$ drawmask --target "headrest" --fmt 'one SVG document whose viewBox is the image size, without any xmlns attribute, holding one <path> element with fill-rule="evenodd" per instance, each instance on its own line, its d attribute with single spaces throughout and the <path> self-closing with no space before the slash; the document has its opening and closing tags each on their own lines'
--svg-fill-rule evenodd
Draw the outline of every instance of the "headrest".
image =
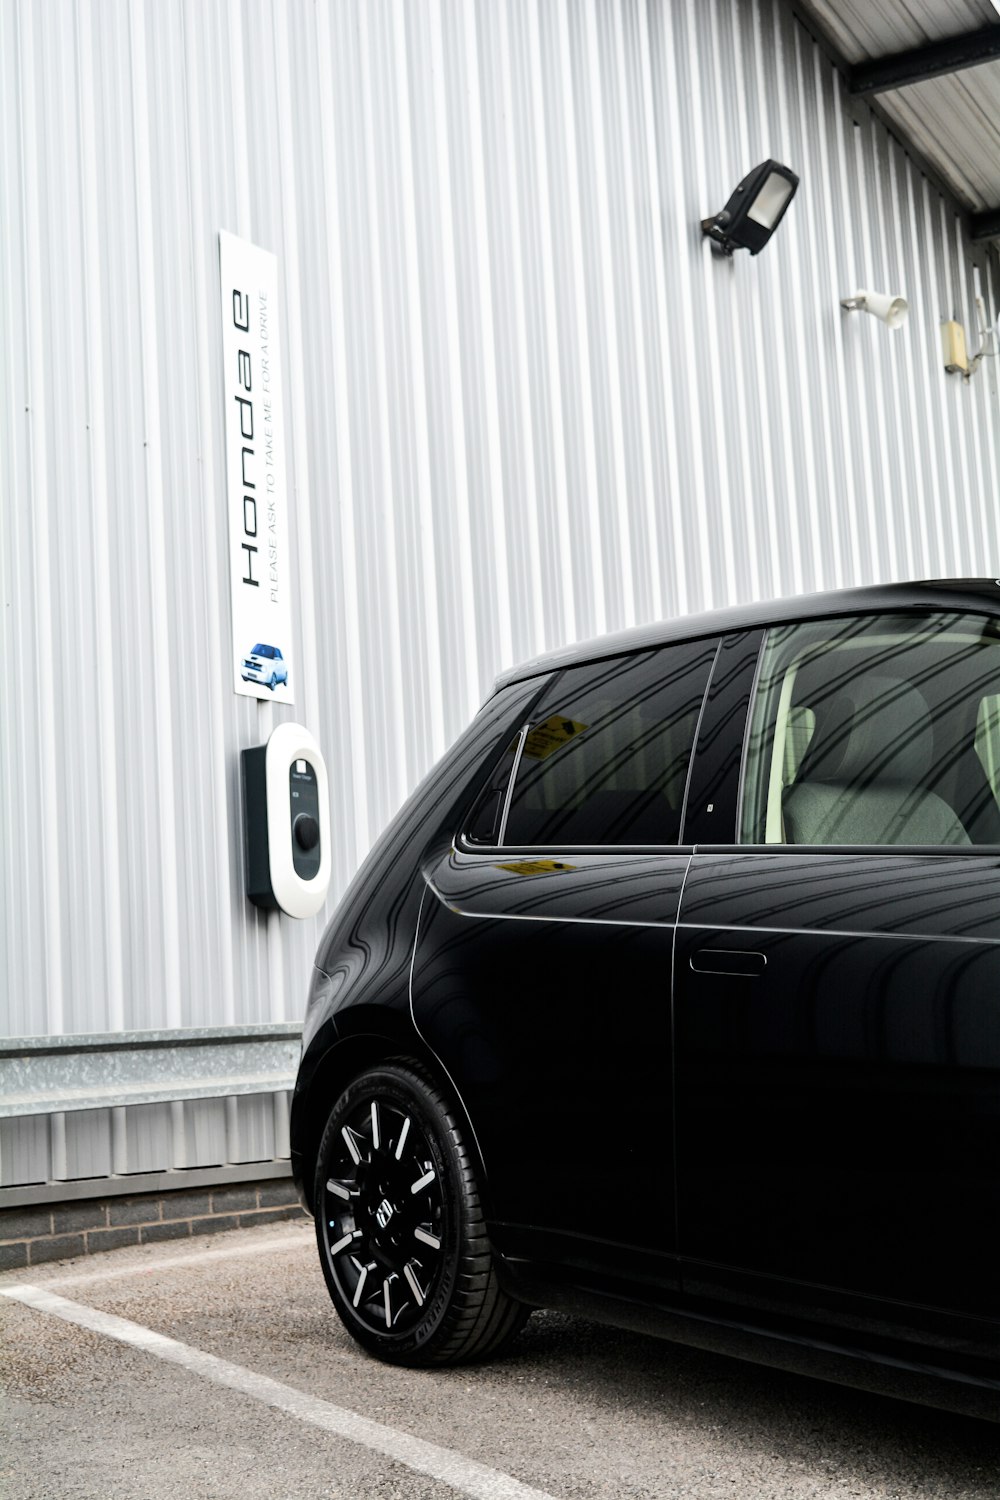
<svg viewBox="0 0 1000 1500">
<path fill-rule="evenodd" d="M 933 759 L 933 736 L 928 705 L 920 691 L 904 680 L 872 673 L 840 688 L 831 700 L 809 703 L 816 715 L 816 727 L 796 781 L 899 785 L 914 789 L 925 780 Z"/>
</svg>

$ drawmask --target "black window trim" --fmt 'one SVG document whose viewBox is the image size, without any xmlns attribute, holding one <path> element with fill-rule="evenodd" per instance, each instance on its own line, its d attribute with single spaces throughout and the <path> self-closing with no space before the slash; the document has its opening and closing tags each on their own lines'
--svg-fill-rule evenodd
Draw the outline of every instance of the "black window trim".
<svg viewBox="0 0 1000 1500">
<path fill-rule="evenodd" d="M 742 744 L 734 831 L 735 847 L 743 848 L 748 847 L 742 841 L 744 798 L 748 765 L 751 731 L 763 665 L 765 658 L 767 645 L 774 626 L 769 625 L 764 627 L 759 644 L 756 663 L 750 693 Z"/>
<path fill-rule="evenodd" d="M 725 697 L 739 687 L 750 671 L 749 649 L 744 660 L 739 654 L 734 658 L 736 675 L 731 675 L 731 667 L 723 658 L 729 652 L 742 653 L 744 643 L 756 640 L 751 687 L 747 693 L 747 705 L 737 769 L 736 794 L 732 800 L 729 823 L 731 837 L 735 839 L 738 829 L 736 806 L 743 773 L 743 760 L 746 753 L 753 687 L 756 683 L 761 657 L 761 645 L 768 627 L 755 625 L 745 629 L 724 631 L 720 635 L 703 709 L 703 716 L 693 754 L 682 833 L 686 835 L 688 845 L 699 850 L 718 839 L 691 837 L 691 823 L 698 820 L 699 810 L 691 804 L 691 794 L 696 788 L 700 799 L 709 790 L 716 805 L 725 794 L 725 782 L 705 779 L 706 769 L 718 771 L 718 767 L 713 767 L 714 736 L 718 729 L 719 705 L 725 703 Z M 692 778 L 699 773 L 699 783 Z"/>
<path fill-rule="evenodd" d="M 715 651 L 708 674 L 694 730 L 686 775 L 684 793 L 682 800 L 680 825 L 681 843 L 686 829 L 693 770 L 696 762 L 701 732 L 710 699 L 713 683 L 723 647 L 728 635 L 723 631 L 717 638 Z"/>
<path fill-rule="evenodd" d="M 933 857 L 948 858 L 964 858 L 986 856 L 1000 859 L 1000 844 L 937 845 L 915 844 L 882 845 L 878 844 L 820 844 L 758 843 L 724 844 L 703 842 L 695 846 L 697 854 L 744 854 L 760 856 L 770 854 L 789 854 L 810 856 L 875 855 L 880 857 L 921 858 Z"/>
<path fill-rule="evenodd" d="M 521 727 L 505 794 L 498 835 L 498 847 L 503 848 L 507 824 L 516 778 L 524 747 L 531 725 L 531 720 L 527 719 Z"/>
</svg>

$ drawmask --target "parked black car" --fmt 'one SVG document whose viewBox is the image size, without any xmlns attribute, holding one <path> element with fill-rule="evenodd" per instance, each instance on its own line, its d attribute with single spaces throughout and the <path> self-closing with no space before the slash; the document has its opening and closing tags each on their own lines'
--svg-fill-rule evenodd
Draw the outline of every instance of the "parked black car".
<svg viewBox="0 0 1000 1500">
<path fill-rule="evenodd" d="M 531 1306 L 560 1307 L 649 1331 L 1000 1417 L 1000 581 L 979 580 L 898 585 L 803 598 L 676 621 L 553 653 L 507 674 L 461 739 L 414 794 L 368 858 L 324 936 L 317 956 L 292 1115 L 293 1171 L 316 1222 L 323 1271 L 339 1316 L 366 1349 L 401 1364 L 442 1364 L 494 1354 L 517 1332 Z"/>
</svg>

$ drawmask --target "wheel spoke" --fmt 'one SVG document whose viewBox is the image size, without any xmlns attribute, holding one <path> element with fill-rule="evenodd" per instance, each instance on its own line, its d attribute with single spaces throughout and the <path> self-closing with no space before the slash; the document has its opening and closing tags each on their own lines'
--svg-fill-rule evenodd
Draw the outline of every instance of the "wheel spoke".
<svg viewBox="0 0 1000 1500">
<path fill-rule="evenodd" d="M 340 1239 L 335 1243 L 331 1245 L 330 1250 L 331 1255 L 335 1255 L 339 1253 L 361 1236 L 361 1231 L 356 1229 L 348 1232 Z"/>
<path fill-rule="evenodd" d="M 374 1150 L 379 1151 L 381 1144 L 380 1117 L 379 1105 L 377 1101 L 373 1100 L 371 1106 L 372 1145 Z"/>
<path fill-rule="evenodd" d="M 404 1275 L 416 1301 L 418 1306 L 422 1306 L 425 1300 L 425 1293 L 421 1288 L 412 1267 L 412 1262 L 407 1262 L 404 1268 Z"/>
<path fill-rule="evenodd" d="M 441 1239 L 419 1225 L 414 1230 L 414 1238 L 435 1250 L 439 1250 L 441 1246 Z"/>
<path fill-rule="evenodd" d="M 401 1160 L 402 1155 L 410 1127 L 410 1119 L 408 1115 L 404 1120 L 395 1151 L 395 1156 L 396 1160 Z"/>
<path fill-rule="evenodd" d="M 375 1262 L 370 1262 L 362 1267 L 358 1282 L 355 1291 L 353 1299 L 353 1305 L 356 1309 L 360 1303 L 369 1272 L 375 1268 Z"/>
<path fill-rule="evenodd" d="M 357 1138 L 355 1133 L 350 1127 L 346 1125 L 342 1127 L 341 1133 L 353 1161 L 355 1165 L 362 1165 L 362 1157 L 357 1142 Z"/>
<path fill-rule="evenodd" d="M 395 1272 L 386 1277 L 383 1286 L 383 1293 L 385 1317 L 387 1329 L 391 1329 L 392 1323 L 391 1292 L 391 1284 L 396 1279 Z"/>
<path fill-rule="evenodd" d="M 356 1195 L 357 1189 L 353 1189 L 344 1182 L 331 1178 L 326 1182 L 326 1191 L 346 1201 L 350 1201 L 351 1197 Z"/>
<path fill-rule="evenodd" d="M 410 1186 L 410 1193 L 414 1195 L 420 1192 L 435 1180 L 436 1173 L 433 1167 L 426 1172 L 416 1181 Z"/>
</svg>

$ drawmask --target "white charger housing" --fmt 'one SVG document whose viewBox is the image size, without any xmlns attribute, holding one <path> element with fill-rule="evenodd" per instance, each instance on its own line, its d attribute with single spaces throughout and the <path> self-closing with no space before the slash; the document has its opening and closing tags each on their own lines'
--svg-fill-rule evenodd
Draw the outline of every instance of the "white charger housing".
<svg viewBox="0 0 1000 1500">
<path fill-rule="evenodd" d="M 276 726 L 266 744 L 241 752 L 247 897 L 252 903 L 271 910 L 276 908 L 295 918 L 308 918 L 321 908 L 328 892 L 331 868 L 328 779 L 325 763 L 316 740 L 305 727 L 289 721 Z"/>
</svg>

